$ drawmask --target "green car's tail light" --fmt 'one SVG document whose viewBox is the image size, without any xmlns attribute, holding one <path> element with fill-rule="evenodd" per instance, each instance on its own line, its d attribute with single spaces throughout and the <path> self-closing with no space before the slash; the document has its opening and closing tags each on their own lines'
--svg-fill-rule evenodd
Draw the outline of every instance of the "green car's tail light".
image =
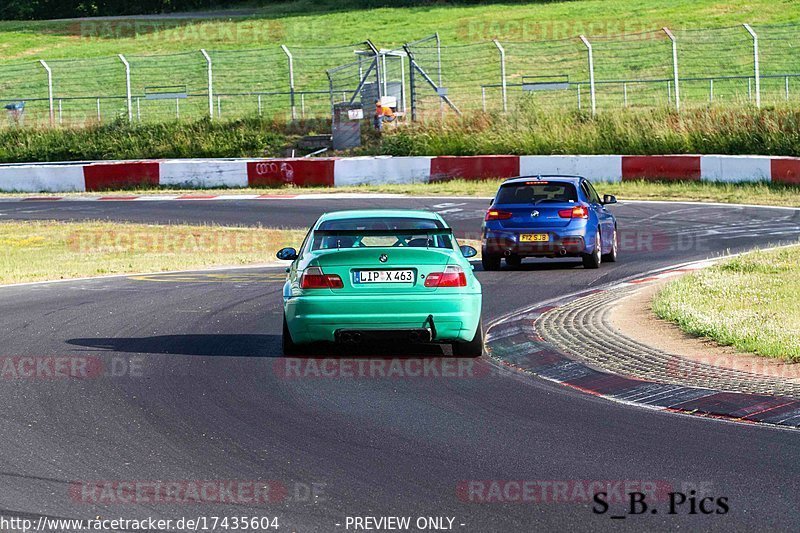
<svg viewBox="0 0 800 533">
<path fill-rule="evenodd" d="M 493 209 L 489 209 L 486 214 L 485 221 L 498 220 L 505 220 L 510 219 L 513 215 L 513 213 L 505 211 Z"/>
<path fill-rule="evenodd" d="M 558 211 L 559 217 L 564 218 L 574 218 L 587 219 L 589 214 L 587 206 L 581 205 L 568 209 L 563 209 Z"/>
<path fill-rule="evenodd" d="M 462 268 L 458 266 L 447 266 L 444 272 L 433 272 L 428 275 L 424 283 L 424 287 L 463 287 L 467 286 L 467 282 L 466 275 Z"/>
<path fill-rule="evenodd" d="M 340 289 L 344 287 L 342 280 L 339 275 L 331 274 L 327 275 L 322 272 L 321 268 L 317 267 L 308 267 L 302 275 L 300 281 L 301 289 Z"/>
</svg>

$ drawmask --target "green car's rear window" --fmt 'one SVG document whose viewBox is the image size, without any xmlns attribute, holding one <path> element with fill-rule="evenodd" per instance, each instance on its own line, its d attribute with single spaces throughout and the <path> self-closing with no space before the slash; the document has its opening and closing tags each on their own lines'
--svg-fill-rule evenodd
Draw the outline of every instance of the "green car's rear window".
<svg viewBox="0 0 800 533">
<path fill-rule="evenodd" d="M 312 241 L 311 250 L 369 247 L 392 247 L 397 246 L 443 248 L 452 248 L 452 241 L 450 236 L 446 235 L 423 236 L 417 235 L 411 236 L 402 234 L 404 230 L 437 229 L 445 227 L 437 220 L 406 217 L 379 218 L 375 217 L 367 217 L 325 221 L 316 229 L 321 230 L 364 230 L 364 235 L 348 236 L 315 236 Z M 368 235 L 372 230 L 397 230 L 397 235 Z"/>
</svg>

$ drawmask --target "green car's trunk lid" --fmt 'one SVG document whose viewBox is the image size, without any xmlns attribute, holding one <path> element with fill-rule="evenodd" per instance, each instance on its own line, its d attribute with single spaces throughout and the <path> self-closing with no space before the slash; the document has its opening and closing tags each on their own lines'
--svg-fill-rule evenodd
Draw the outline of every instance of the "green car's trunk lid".
<svg viewBox="0 0 800 533">
<path fill-rule="evenodd" d="M 424 282 L 431 272 L 442 272 L 449 262 L 454 252 L 452 249 L 415 247 L 368 247 L 352 249 L 334 249 L 327 251 L 316 251 L 317 256 L 308 266 L 319 266 L 325 274 L 335 274 L 340 276 L 344 285 L 343 289 L 336 289 L 335 293 L 360 294 L 399 294 L 428 293 L 436 291 L 435 287 L 425 287 Z M 355 283 L 356 272 L 366 270 L 411 270 L 413 274 L 413 281 L 396 283 L 387 282 L 369 283 Z M 380 260 L 385 255 L 385 261 Z"/>
</svg>

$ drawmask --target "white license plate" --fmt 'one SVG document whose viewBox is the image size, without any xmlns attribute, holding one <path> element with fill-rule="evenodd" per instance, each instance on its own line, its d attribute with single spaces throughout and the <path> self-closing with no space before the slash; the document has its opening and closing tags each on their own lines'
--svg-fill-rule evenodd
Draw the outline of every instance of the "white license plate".
<svg viewBox="0 0 800 533">
<path fill-rule="evenodd" d="M 414 280 L 414 271 L 409 269 L 407 270 L 362 270 L 354 271 L 353 276 L 354 284 L 375 283 L 412 283 Z"/>
</svg>

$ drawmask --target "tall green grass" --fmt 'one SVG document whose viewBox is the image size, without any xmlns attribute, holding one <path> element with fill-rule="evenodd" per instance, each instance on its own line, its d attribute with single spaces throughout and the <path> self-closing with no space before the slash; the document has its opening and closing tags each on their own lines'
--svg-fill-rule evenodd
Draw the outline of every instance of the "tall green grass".
<svg viewBox="0 0 800 533">
<path fill-rule="evenodd" d="M 117 159 L 163 158 L 244 157 L 281 156 L 283 149 L 299 136 L 323 131 L 330 128 L 325 121 L 306 121 L 293 123 L 252 118 L 225 122 L 215 122 L 205 119 L 194 122 L 130 125 L 125 121 L 119 121 L 106 125 L 72 129 L 26 128 L 0 130 L 0 162 L 24 162 Z"/>
<path fill-rule="evenodd" d="M 528 154 L 750 154 L 800 156 L 800 110 L 784 108 L 744 109 L 715 108 L 686 111 L 680 114 L 665 110 L 607 113 L 593 117 L 582 112 L 562 113 L 532 109 L 510 115 L 476 113 L 443 122 L 420 123 L 389 128 L 379 137 L 365 125 L 364 146 L 349 153 L 356 155 L 383 154 L 399 156 L 424 155 Z M 278 120 L 250 118 L 226 122 L 204 119 L 193 122 L 130 125 L 122 119 L 107 125 L 73 129 L 25 128 L 0 130 L 0 162 L 187 157 L 277 157 L 299 136 L 331 131 L 327 120 L 311 120 L 288 123 Z"/>
<path fill-rule="evenodd" d="M 431 122 L 393 130 L 382 138 L 380 144 L 370 147 L 371 151 L 394 155 L 555 154 L 671 154 L 694 153 L 782 155 L 793 156 L 800 155 L 800 110 L 787 108 L 742 109 L 728 108 L 693 109 L 678 113 L 668 110 L 640 110 L 598 114 L 595 118 L 584 112 L 566 112 L 548 111 L 530 107 L 512 115 L 490 114 L 473 114 L 443 122 Z"/>
</svg>

